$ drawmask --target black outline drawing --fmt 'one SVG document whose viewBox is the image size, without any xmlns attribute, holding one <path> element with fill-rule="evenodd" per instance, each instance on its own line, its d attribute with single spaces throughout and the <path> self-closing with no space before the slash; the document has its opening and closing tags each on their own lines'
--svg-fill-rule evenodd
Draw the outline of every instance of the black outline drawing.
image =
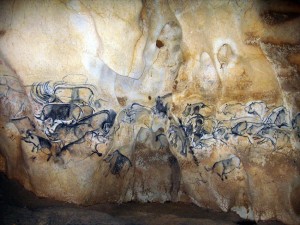
<svg viewBox="0 0 300 225">
<path fill-rule="evenodd" d="M 292 127 L 296 132 L 298 138 L 300 139 L 300 113 L 296 114 L 292 121 Z"/>
<path fill-rule="evenodd" d="M 227 179 L 227 175 L 237 168 L 238 169 L 240 169 L 240 165 L 241 163 L 240 159 L 236 156 L 232 156 L 232 157 L 222 160 L 215 162 L 211 168 L 204 167 L 207 172 L 212 171 L 212 172 L 217 174 L 221 179 L 223 182 L 225 177 L 226 180 Z"/>
<path fill-rule="evenodd" d="M 93 106 L 96 89 L 93 85 L 85 84 L 69 84 L 62 81 L 60 82 L 56 82 L 52 85 L 50 85 L 50 81 L 45 82 L 35 83 L 31 86 L 30 94 L 33 100 L 37 103 L 43 105 L 51 103 L 69 103 L 81 105 L 88 105 Z M 71 91 L 71 96 L 62 96 L 65 98 L 59 97 L 59 93 L 67 90 Z M 80 96 L 80 91 L 88 91 L 88 96 L 86 100 L 84 96 Z M 68 101 L 64 100 L 65 99 L 69 99 Z"/>
<path fill-rule="evenodd" d="M 107 163 L 109 163 L 109 170 L 111 174 L 115 175 L 120 176 L 122 171 L 127 164 L 128 167 L 126 172 L 125 170 L 126 174 L 130 168 L 131 166 L 132 168 L 132 164 L 129 158 L 128 158 L 124 155 L 123 155 L 118 149 L 113 152 L 107 155 L 104 160 Z M 107 173 L 106 177 L 108 175 Z"/>
<path fill-rule="evenodd" d="M 222 120 L 217 120 L 212 117 L 206 117 L 201 114 L 201 109 L 202 109 L 208 106 L 203 103 L 187 104 L 182 114 L 183 118 L 177 118 L 178 125 L 172 124 L 170 125 L 168 138 L 171 145 L 176 148 L 181 148 L 180 153 L 185 156 L 187 156 L 187 151 L 194 155 L 194 149 L 200 149 L 210 147 L 219 143 L 226 145 L 231 138 L 237 138 L 242 137 L 247 138 L 249 145 L 260 145 L 266 143 L 270 143 L 273 147 L 273 151 L 280 149 L 290 140 L 289 133 L 293 128 L 299 135 L 299 128 L 296 128 L 300 117 L 298 113 L 291 122 L 289 112 L 284 106 L 274 107 L 270 109 L 263 101 L 251 101 L 246 104 L 236 103 L 229 103 L 222 106 L 220 113 L 230 119 Z M 210 121 L 213 125 L 213 130 L 207 130 L 205 127 L 205 123 Z M 277 144 L 280 139 L 280 145 Z M 241 112 L 236 111 L 237 109 Z M 181 147 L 178 146 L 179 143 Z"/>
<path fill-rule="evenodd" d="M 155 105 L 151 108 L 137 103 L 133 103 L 122 110 L 117 114 L 115 111 L 106 109 L 98 110 L 101 105 L 100 98 L 95 99 L 96 88 L 92 85 L 88 84 L 70 84 L 63 81 L 52 83 L 49 81 L 37 83 L 31 85 L 30 95 L 34 101 L 38 104 L 39 109 L 35 117 L 41 124 L 48 139 L 44 139 L 51 143 L 59 143 L 60 146 L 56 154 L 60 156 L 63 151 L 73 148 L 76 145 L 85 142 L 89 136 L 95 147 L 92 151 L 90 155 L 96 154 L 100 157 L 102 153 L 98 152 L 96 146 L 101 143 L 105 143 L 113 135 L 118 131 L 121 123 L 136 124 L 141 116 L 149 116 L 150 121 L 155 114 L 163 118 L 170 117 L 169 106 L 167 100 L 173 94 L 167 94 L 163 96 L 158 96 L 155 100 Z M 260 145 L 264 143 L 269 143 L 273 146 L 273 150 L 278 149 L 278 140 L 289 140 L 289 133 L 292 129 L 296 130 L 298 137 L 300 137 L 299 119 L 299 113 L 290 122 L 290 113 L 284 106 L 274 107 L 270 109 L 263 101 L 252 101 L 245 104 L 239 103 L 227 103 L 222 106 L 219 112 L 228 119 L 218 120 L 213 117 L 203 116 L 202 109 L 211 107 L 202 102 L 192 104 L 188 103 L 182 113 L 183 118 L 175 118 L 169 127 L 167 135 L 163 132 L 157 134 L 154 140 L 160 142 L 160 148 L 165 147 L 161 140 L 164 135 L 172 146 L 180 149 L 180 154 L 186 157 L 188 153 L 192 154 L 194 162 L 198 165 L 200 164 L 195 156 L 195 149 L 208 148 L 217 144 L 227 145 L 231 138 L 236 138 L 243 137 L 247 138 L 250 145 Z M 2 94 L 0 98 L 6 98 L 11 90 L 26 95 L 17 77 L 6 75 L 0 75 L 0 86 L 5 87 L 6 92 Z M 33 137 L 33 134 L 29 134 L 28 130 L 34 130 L 35 126 L 32 120 L 27 116 L 21 115 L 26 108 L 25 103 L 19 106 L 19 110 L 11 120 L 16 123 L 28 118 L 30 124 L 27 129 L 25 139 L 29 141 L 28 137 Z M 17 80 L 18 86 L 11 84 L 10 79 Z M 37 143 L 33 148 L 41 148 Z M 207 124 L 213 124 L 208 129 Z M 43 142 L 42 136 L 40 141 Z"/>
</svg>

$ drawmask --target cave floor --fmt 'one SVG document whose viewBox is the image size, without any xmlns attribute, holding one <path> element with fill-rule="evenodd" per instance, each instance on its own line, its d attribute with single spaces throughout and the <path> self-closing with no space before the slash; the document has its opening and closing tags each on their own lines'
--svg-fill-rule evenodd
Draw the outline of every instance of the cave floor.
<svg viewBox="0 0 300 225">
<path fill-rule="evenodd" d="M 20 184 L 15 181 L 10 180 L 2 173 L 0 173 L 0 225 L 16 225 L 20 224 L 29 225 L 33 225 L 37 224 L 42 225 L 58 225 L 62 224 L 67 225 L 82 225 L 86 224 L 113 225 L 201 225 L 210 225 L 219 224 L 223 225 L 232 224 L 248 225 L 252 224 L 267 225 L 279 225 L 283 223 L 275 221 L 258 222 L 243 220 L 237 215 L 231 212 L 229 213 L 217 212 L 210 210 L 200 208 L 192 204 L 178 203 L 167 203 L 163 204 L 155 203 L 149 203 L 145 204 L 137 203 L 111 204 L 99 204 L 91 206 L 81 206 L 37 197 L 32 193 L 24 189 Z"/>
</svg>

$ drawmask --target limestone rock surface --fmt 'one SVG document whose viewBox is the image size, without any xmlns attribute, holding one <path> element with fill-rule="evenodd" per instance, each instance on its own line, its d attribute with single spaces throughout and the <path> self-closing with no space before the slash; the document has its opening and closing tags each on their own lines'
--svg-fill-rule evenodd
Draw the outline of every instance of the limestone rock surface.
<svg viewBox="0 0 300 225">
<path fill-rule="evenodd" d="M 10 177 L 17 180 L 27 189 L 40 196 L 81 204 L 91 204 L 103 202 L 159 202 L 174 201 L 193 202 L 202 207 L 225 211 L 233 211 L 244 218 L 255 220 L 279 220 L 289 224 L 300 224 L 300 87 L 299 71 L 300 37 L 300 4 L 295 1 L 224 1 L 220 0 L 184 1 L 177 0 L 161 1 L 97 1 L 61 0 L 47 1 L 27 0 L 3 1 L 0 10 L 0 169 Z"/>
</svg>

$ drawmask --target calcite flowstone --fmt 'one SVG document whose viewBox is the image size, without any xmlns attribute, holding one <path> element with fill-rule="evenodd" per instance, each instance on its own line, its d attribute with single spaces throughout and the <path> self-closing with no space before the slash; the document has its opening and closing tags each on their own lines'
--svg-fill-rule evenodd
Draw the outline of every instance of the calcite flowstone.
<svg viewBox="0 0 300 225">
<path fill-rule="evenodd" d="M 208 1 L 66 1 L 15 0 L 0 2 L 0 171 L 17 180 L 37 195 L 80 204 L 92 204 L 102 202 L 159 202 L 174 201 L 193 202 L 199 206 L 225 211 L 233 211 L 245 218 L 255 220 L 279 220 L 289 224 L 300 224 L 300 178 L 299 174 L 300 158 L 300 90 L 299 67 L 300 39 L 299 20 L 300 4 L 290 1 L 225 1 L 218 0 Z"/>
</svg>

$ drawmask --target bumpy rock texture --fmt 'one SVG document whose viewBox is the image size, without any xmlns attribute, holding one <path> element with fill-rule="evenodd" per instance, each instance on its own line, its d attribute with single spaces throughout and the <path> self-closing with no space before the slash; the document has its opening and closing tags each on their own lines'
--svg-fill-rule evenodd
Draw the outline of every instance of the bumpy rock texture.
<svg viewBox="0 0 300 225">
<path fill-rule="evenodd" d="M 0 14 L 0 97 L 1 116 L 0 137 L 0 168 L 11 178 L 19 180 L 25 187 L 38 195 L 81 204 L 136 201 L 146 202 L 191 201 L 200 206 L 225 211 L 234 211 L 244 218 L 259 220 L 277 219 L 290 224 L 300 224 L 300 153 L 300 81 L 299 77 L 300 31 L 300 4 L 292 1 L 182 1 L 178 0 L 160 1 L 29 1 L 16 0 L 12 1 L 1 1 Z"/>
</svg>

